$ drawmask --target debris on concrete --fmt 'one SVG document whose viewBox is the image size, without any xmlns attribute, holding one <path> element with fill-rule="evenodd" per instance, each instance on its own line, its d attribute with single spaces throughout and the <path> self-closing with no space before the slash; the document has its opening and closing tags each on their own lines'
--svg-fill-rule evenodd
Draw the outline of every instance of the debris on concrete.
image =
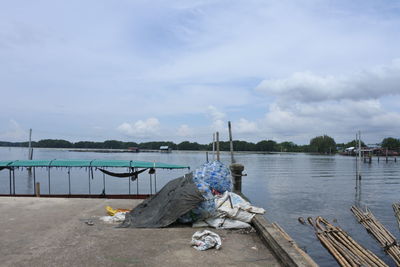
<svg viewBox="0 0 400 267">
<path fill-rule="evenodd" d="M 118 212 L 111 216 L 104 216 L 100 217 L 100 220 L 105 222 L 108 223 L 120 223 L 124 221 L 127 212 Z"/>
<path fill-rule="evenodd" d="M 95 223 L 91 220 L 89 220 L 85 221 L 86 224 L 90 226 L 93 226 L 94 224 Z"/>
<path fill-rule="evenodd" d="M 110 206 L 106 206 L 105 208 L 107 212 L 107 213 L 109 216 L 113 216 L 117 213 L 119 212 L 123 212 L 125 213 L 131 211 L 128 209 L 118 209 L 120 208 L 115 209 Z"/>
<path fill-rule="evenodd" d="M 222 243 L 221 239 L 219 235 L 211 231 L 207 230 L 202 230 L 204 231 L 198 231 L 193 234 L 191 244 L 194 248 L 200 251 L 203 251 L 215 247 L 217 250 L 221 248 Z"/>
</svg>

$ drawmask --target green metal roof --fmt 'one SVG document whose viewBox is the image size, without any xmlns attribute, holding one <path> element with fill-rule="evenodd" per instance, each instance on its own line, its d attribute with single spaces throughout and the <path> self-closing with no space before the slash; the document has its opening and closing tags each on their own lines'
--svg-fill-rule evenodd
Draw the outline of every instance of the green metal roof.
<svg viewBox="0 0 400 267">
<path fill-rule="evenodd" d="M 0 167 L 58 167 L 124 167 L 145 168 L 149 168 L 176 169 L 181 169 L 188 168 L 190 166 L 169 164 L 156 162 L 133 161 L 131 160 L 84 160 L 55 159 L 51 160 L 26 160 L 4 161 L 0 161 Z"/>
</svg>

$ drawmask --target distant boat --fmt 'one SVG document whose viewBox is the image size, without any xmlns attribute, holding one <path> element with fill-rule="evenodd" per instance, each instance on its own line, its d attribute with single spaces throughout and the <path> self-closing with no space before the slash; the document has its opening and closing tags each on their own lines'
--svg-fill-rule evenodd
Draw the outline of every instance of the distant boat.
<svg viewBox="0 0 400 267">
<path fill-rule="evenodd" d="M 169 153 L 172 151 L 172 148 L 168 146 L 160 146 L 160 152 Z"/>
</svg>

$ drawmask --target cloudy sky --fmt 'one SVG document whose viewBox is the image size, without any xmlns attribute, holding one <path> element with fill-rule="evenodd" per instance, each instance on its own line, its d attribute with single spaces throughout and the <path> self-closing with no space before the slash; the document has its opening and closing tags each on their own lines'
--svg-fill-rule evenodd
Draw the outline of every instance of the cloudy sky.
<svg viewBox="0 0 400 267">
<path fill-rule="evenodd" d="M 33 128 L 33 139 L 60 138 L 72 141 L 113 139 L 129 141 L 171 140 L 177 142 L 186 140 L 204 143 L 211 141 L 213 132 L 219 130 L 224 140 L 227 135 L 227 121 L 232 121 L 234 138 L 249 141 L 272 139 L 279 142 L 289 140 L 303 145 L 316 135 L 329 134 L 339 143 L 353 140 L 356 132 L 361 129 L 365 142 L 376 143 L 388 136 L 400 137 L 400 2 L 377 0 L 331 1 L 315 0 L 303 1 L 233 0 L 103 1 L 16 1 L 0 1 L 0 140 L 22 141 L 27 139 L 29 128 Z"/>
</svg>

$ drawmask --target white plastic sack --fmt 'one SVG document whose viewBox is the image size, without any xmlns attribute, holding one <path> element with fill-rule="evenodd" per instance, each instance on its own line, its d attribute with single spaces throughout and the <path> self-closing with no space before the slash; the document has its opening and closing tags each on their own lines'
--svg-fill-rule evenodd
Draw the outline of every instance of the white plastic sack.
<svg viewBox="0 0 400 267">
<path fill-rule="evenodd" d="M 100 221 L 101 220 L 107 223 L 120 223 L 124 221 L 125 220 L 125 216 L 127 212 L 118 212 L 113 216 L 104 216 L 100 217 Z"/>
<path fill-rule="evenodd" d="M 198 231 L 194 233 L 192 237 L 191 244 L 195 249 L 202 251 L 215 247 L 216 249 L 220 248 L 222 244 L 221 239 L 218 234 L 215 233 L 208 230 L 204 230 L 202 231 Z"/>
<path fill-rule="evenodd" d="M 235 220 L 228 218 L 215 217 L 206 219 L 208 225 L 217 229 L 238 229 L 251 228 L 251 225 L 245 222 L 237 220 Z"/>
<path fill-rule="evenodd" d="M 266 211 L 262 208 L 255 207 L 238 195 L 234 193 L 230 192 L 225 192 L 222 196 L 216 199 L 216 204 L 218 216 L 216 217 L 228 217 L 235 220 L 240 220 L 240 221 L 249 223 L 253 218 L 256 214 L 262 214 Z"/>
</svg>

